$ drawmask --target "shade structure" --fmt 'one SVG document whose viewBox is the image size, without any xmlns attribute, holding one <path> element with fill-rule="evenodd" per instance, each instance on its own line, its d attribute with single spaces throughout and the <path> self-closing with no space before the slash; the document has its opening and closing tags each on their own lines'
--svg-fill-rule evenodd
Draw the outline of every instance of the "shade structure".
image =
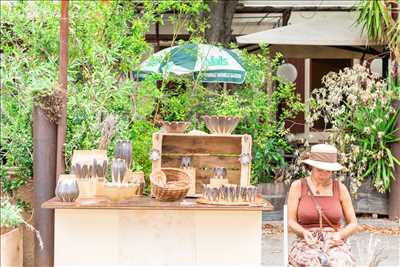
<svg viewBox="0 0 400 267">
<path fill-rule="evenodd" d="M 323 18 L 290 25 L 259 32 L 238 37 L 237 39 L 238 43 L 245 44 L 260 44 L 262 43 L 276 45 L 298 45 L 321 46 L 356 46 L 377 45 L 373 41 L 369 40 L 366 35 L 362 33 L 362 27 L 355 24 L 354 16 L 343 16 L 338 19 L 333 19 Z"/>
<path fill-rule="evenodd" d="M 179 75 L 191 74 L 194 79 L 198 79 L 202 82 L 211 83 L 228 83 L 243 84 L 246 72 L 241 59 L 234 50 L 227 49 L 205 44 L 185 44 L 183 45 L 171 47 L 160 51 L 156 53 L 142 63 L 138 71 L 134 71 L 134 76 L 140 79 L 144 79 L 148 75 L 154 73 L 159 73 L 164 77 L 172 73 Z"/>
</svg>

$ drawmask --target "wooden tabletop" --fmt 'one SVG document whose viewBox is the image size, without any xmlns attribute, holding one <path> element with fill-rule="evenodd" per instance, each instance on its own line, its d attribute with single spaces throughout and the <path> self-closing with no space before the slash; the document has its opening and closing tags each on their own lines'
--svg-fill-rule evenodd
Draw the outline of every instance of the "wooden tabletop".
<svg viewBox="0 0 400 267">
<path fill-rule="evenodd" d="M 162 202 L 150 197 L 138 197 L 124 201 L 118 202 L 112 202 L 106 198 L 102 198 L 83 199 L 79 199 L 74 202 L 60 202 L 57 198 L 53 198 L 43 203 L 41 208 L 52 209 L 117 209 L 140 210 L 223 210 L 232 211 L 236 210 L 241 211 L 272 211 L 273 209 L 272 205 L 258 206 L 238 206 L 214 205 L 198 204 L 194 198 L 185 198 L 184 200 L 173 202 Z"/>
</svg>

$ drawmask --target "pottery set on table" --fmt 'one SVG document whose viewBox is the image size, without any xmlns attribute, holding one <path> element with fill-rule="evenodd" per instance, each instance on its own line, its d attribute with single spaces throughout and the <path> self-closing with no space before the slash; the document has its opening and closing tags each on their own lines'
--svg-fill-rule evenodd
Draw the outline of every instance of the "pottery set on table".
<svg viewBox="0 0 400 267">
<path fill-rule="evenodd" d="M 118 141 L 115 150 L 115 157 L 111 163 L 111 172 L 112 182 L 108 182 L 105 178 L 106 177 L 108 164 L 106 159 L 102 158 L 92 158 L 90 151 L 76 151 L 78 156 L 74 157 L 73 164 L 71 168 L 73 175 L 61 175 L 57 184 L 56 195 L 61 201 L 70 202 L 75 201 L 77 197 L 82 198 L 92 198 L 102 196 L 106 197 L 113 201 L 117 201 L 124 200 L 143 193 L 144 181 L 144 175 L 139 175 L 130 171 L 130 167 L 132 163 L 132 146 L 130 141 Z"/>
<path fill-rule="evenodd" d="M 126 200 L 135 196 L 139 195 L 140 191 L 140 182 L 135 180 L 127 179 L 132 176 L 132 172 L 130 171 L 130 167 L 132 163 L 132 145 L 130 141 L 118 141 L 115 148 L 115 157 L 112 161 L 111 168 L 111 172 L 112 182 L 108 182 L 104 183 L 104 188 L 105 196 L 112 201 L 119 201 Z"/>
<path fill-rule="evenodd" d="M 203 193 L 202 191 L 203 198 L 210 202 L 240 203 L 239 202 L 253 203 L 256 201 L 257 189 L 255 186 L 242 186 L 234 184 L 224 184 L 220 187 L 216 187 L 208 184 L 209 185 L 203 185 Z"/>
<path fill-rule="evenodd" d="M 76 177 L 78 181 L 80 192 L 79 198 L 90 198 L 104 195 L 104 191 L 102 185 L 104 183 L 108 164 L 107 160 L 101 160 L 95 158 L 91 160 L 83 160 L 75 163 L 71 168 L 72 172 Z"/>
</svg>

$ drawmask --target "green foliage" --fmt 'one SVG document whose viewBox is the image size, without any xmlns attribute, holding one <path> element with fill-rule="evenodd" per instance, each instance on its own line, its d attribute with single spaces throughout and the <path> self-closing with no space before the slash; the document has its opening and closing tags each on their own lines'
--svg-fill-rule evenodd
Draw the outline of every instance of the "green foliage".
<svg viewBox="0 0 400 267">
<path fill-rule="evenodd" d="M 229 94 L 229 92 L 225 90 L 222 90 L 217 96 L 212 98 L 209 103 L 210 105 L 209 114 L 211 115 L 226 116 L 236 116 L 243 117 L 244 107 L 242 106 L 243 102 L 239 94 L 235 93 L 233 94 Z"/>
<path fill-rule="evenodd" d="M 254 174 L 252 178 L 254 183 L 265 182 L 273 182 L 276 175 L 283 168 L 287 165 L 284 156 L 285 152 L 291 152 L 292 148 L 288 144 L 282 137 L 276 137 L 274 138 L 268 138 L 265 142 L 260 144 L 255 152 L 253 168 L 253 172 Z"/>
<path fill-rule="evenodd" d="M 283 60 L 281 55 L 271 59 L 267 46 L 261 46 L 261 54 L 251 54 L 244 50 L 238 51 L 244 62 L 247 73 L 245 84 L 228 89 L 210 88 L 184 77 L 171 76 L 158 83 L 159 77 L 153 74 L 140 83 L 127 78 L 129 71 L 134 69 L 153 51 L 144 37 L 154 23 L 163 21 L 163 12 L 171 11 L 168 18 L 177 34 L 186 24 L 193 43 L 203 43 L 205 24 L 200 14 L 208 8 L 203 0 L 189 1 L 168 0 L 164 1 L 144 1 L 144 12 L 137 12 L 140 2 L 120 0 L 105 5 L 97 1 L 71 1 L 69 9 L 70 23 L 69 44 L 67 127 L 65 147 L 67 172 L 74 149 L 97 149 L 101 138 L 102 123 L 107 116 L 113 115 L 117 122 L 115 134 L 108 147 L 108 156 L 112 156 L 115 142 L 120 139 L 132 139 L 134 155 L 134 170 L 143 170 L 147 176 L 152 168 L 148 155 L 152 141 L 152 133 L 159 131 L 155 124 L 159 118 L 166 120 L 186 120 L 192 122 L 192 128 L 206 130 L 202 115 L 239 115 L 241 120 L 235 132 L 239 134 L 248 133 L 253 136 L 254 164 L 253 176 L 256 182 L 271 181 L 274 174 L 285 163 L 278 157 L 291 150 L 285 138 L 286 133 L 284 122 L 294 116 L 302 107 L 292 85 L 281 82 L 272 74 Z M 3 52 L 1 63 L 1 130 L 0 145 L 2 190 L 10 195 L 32 177 L 32 108 L 34 104 L 46 109 L 51 119 L 57 120 L 59 104 L 57 96 L 60 3 L 52 1 L 20 1 L 11 6 L 1 4 L 1 48 Z M 267 79 L 277 83 L 273 95 L 268 95 L 266 85 Z M 9 180 L 6 174 L 8 167 L 18 167 L 16 178 Z M 183 42 L 175 35 L 173 44 Z M 266 165 L 265 161 L 271 162 L 271 167 Z M 276 117 L 278 109 L 280 116 Z"/>
<path fill-rule="evenodd" d="M 376 107 L 371 110 L 370 107 L 362 107 L 356 111 L 352 119 L 353 120 L 347 120 L 347 128 L 352 129 L 353 135 L 356 139 L 356 141 L 362 150 L 359 156 L 361 160 L 364 156 L 367 160 L 367 169 L 362 177 L 366 177 L 372 173 L 372 182 L 379 191 L 389 191 L 392 183 L 396 178 L 394 174 L 395 165 L 400 165 L 400 160 L 395 157 L 391 152 L 390 145 L 396 142 L 400 142 L 400 138 L 396 137 L 396 131 L 399 131 L 400 129 L 396 129 L 396 121 L 399 114 L 399 109 L 395 112 L 391 111 L 389 107 L 378 103 Z M 370 128 L 371 124 L 376 126 Z M 365 116 L 367 114 L 370 116 Z"/>
<path fill-rule="evenodd" d="M 1 202 L 0 213 L 1 214 L 0 219 L 0 226 L 3 227 L 11 228 L 15 228 L 19 226 L 24 223 L 24 220 L 22 216 L 22 209 L 17 206 L 18 205 L 11 204 L 11 202 L 6 198 L 1 198 Z"/>
<path fill-rule="evenodd" d="M 360 1 L 358 8 L 360 12 L 358 17 L 357 22 L 363 26 L 363 30 L 367 32 L 368 36 L 376 40 L 384 42 L 385 38 L 385 31 L 389 23 L 390 18 L 390 14 L 385 2 L 380 0 L 370 0 L 368 1 Z"/>
<path fill-rule="evenodd" d="M 390 49 L 391 57 L 397 66 L 392 68 L 392 80 L 387 82 L 400 85 L 400 77 L 398 69 L 400 62 L 400 20 L 395 20 L 395 13 L 398 17 L 398 8 L 399 0 L 365 0 L 363 1 L 359 1 L 358 6 L 358 15 L 356 23 L 362 26 L 363 31 L 367 34 L 369 38 L 379 43 L 384 44 Z"/>
<path fill-rule="evenodd" d="M 129 138 L 133 143 L 133 153 L 134 167 L 135 171 L 144 170 L 148 175 L 151 169 L 151 163 L 148 158 L 150 149 L 152 146 L 152 134 L 160 129 L 157 128 L 151 123 L 147 121 L 135 121 L 130 129 L 129 134 Z"/>
<path fill-rule="evenodd" d="M 169 88 L 163 94 L 158 114 L 165 120 L 184 120 L 191 121 L 193 128 L 200 130 L 207 131 L 202 118 L 205 115 L 240 116 L 241 119 L 234 133 L 239 134 L 251 134 L 253 139 L 253 162 L 252 175 L 254 183 L 273 181 L 278 171 L 286 166 L 283 154 L 293 152 L 286 139 L 287 130 L 284 125 L 286 121 L 295 117 L 304 107 L 295 91 L 295 86 L 279 80 L 273 73 L 283 61 L 281 54 L 271 59 L 267 46 L 261 46 L 261 54 L 250 54 L 245 50 L 237 51 L 243 60 L 246 71 L 246 79 L 244 84 L 224 89 L 217 85 L 205 86 L 197 84 L 195 90 L 192 90 L 197 81 L 171 76 L 164 80 L 163 84 L 171 85 L 162 87 Z M 275 88 L 269 96 L 266 89 L 266 79 L 275 80 Z"/>
<path fill-rule="evenodd" d="M 183 20 L 192 22 L 199 21 L 198 14 L 208 7 L 203 1 L 144 1 L 143 13 L 139 11 L 140 2 L 118 0 L 103 4 L 99 1 L 71 1 L 69 8 L 69 44 L 67 130 L 65 150 L 67 169 L 74 149 L 93 149 L 98 147 L 101 135 L 101 124 L 108 115 L 113 115 L 117 118 L 116 134 L 109 145 L 108 156 L 112 156 L 115 140 L 133 138 L 133 147 L 140 155 L 135 154 L 135 169 L 143 169 L 147 174 L 150 170 L 150 162 L 146 159 L 151 146 L 151 133 L 156 130 L 151 121 L 155 106 L 162 93 L 157 87 L 156 78 L 151 76 L 140 84 L 127 78 L 127 72 L 136 68 L 151 52 L 151 47 L 145 40 L 144 35 L 156 21 L 161 21 L 163 17 L 162 13 L 168 11 L 177 12 L 171 16 L 177 25 L 184 25 Z M 60 2 L 48 1 L 21 1 L 11 4 L 1 4 L 1 48 L 3 52 L 1 63 L 1 136 L 0 140 L 1 154 L 1 181 L 3 191 L 10 194 L 32 177 L 32 125 L 31 116 L 33 104 L 50 109 L 49 114 L 57 118 L 56 97 L 47 102 L 42 101 L 53 95 L 57 88 L 58 67 Z M 6 173 L 7 168 L 17 166 L 19 170 L 16 179 L 8 180 Z M 201 38 L 201 27 L 191 32 L 197 38 Z M 196 19 L 190 19 L 196 15 Z"/>
<path fill-rule="evenodd" d="M 16 228 L 22 225 L 26 227 L 34 233 L 37 239 L 38 243 L 40 249 L 43 249 L 43 241 L 38 230 L 37 230 L 31 225 L 25 221 L 22 214 L 23 210 L 18 203 L 16 204 L 12 204 L 9 199 L 5 197 L 1 197 L 0 202 L 0 226 L 3 228 L 12 228 L 10 229 Z"/>
</svg>

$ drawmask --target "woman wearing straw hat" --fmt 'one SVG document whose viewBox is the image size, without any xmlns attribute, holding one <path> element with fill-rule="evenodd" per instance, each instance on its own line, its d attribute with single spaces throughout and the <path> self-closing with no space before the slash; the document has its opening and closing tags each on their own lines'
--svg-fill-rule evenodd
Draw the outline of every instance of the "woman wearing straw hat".
<svg viewBox="0 0 400 267">
<path fill-rule="evenodd" d="M 327 144 L 319 144 L 311 147 L 311 151 L 303 162 L 312 168 L 310 176 L 293 182 L 288 195 L 288 222 L 289 226 L 299 237 L 295 240 L 289 253 L 289 265 L 295 267 L 330 266 L 334 267 L 339 266 L 355 266 L 355 261 L 350 251 L 350 248 L 346 241 L 349 236 L 356 232 L 357 228 L 357 221 L 349 192 L 345 186 L 338 181 L 332 179 L 332 172 L 342 170 L 343 166 L 337 162 L 337 151 L 335 147 Z M 346 225 L 342 227 L 341 222 L 344 217 Z"/>
</svg>

